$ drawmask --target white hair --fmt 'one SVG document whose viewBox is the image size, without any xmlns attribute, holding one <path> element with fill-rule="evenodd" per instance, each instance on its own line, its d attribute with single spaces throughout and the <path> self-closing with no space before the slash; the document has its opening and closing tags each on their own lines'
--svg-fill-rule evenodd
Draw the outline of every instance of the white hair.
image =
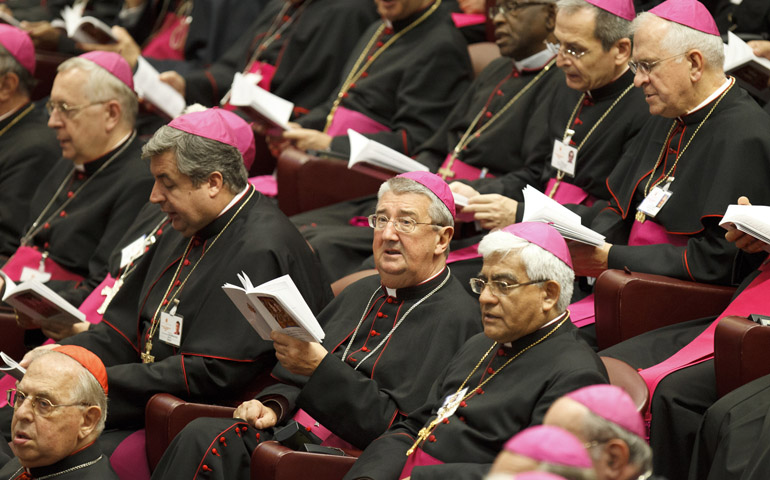
<svg viewBox="0 0 770 480">
<path fill-rule="evenodd" d="M 555 307 L 558 314 L 566 310 L 571 300 L 574 280 L 574 271 L 566 264 L 549 251 L 522 238 L 510 233 L 499 230 L 485 236 L 479 244 L 478 251 L 486 261 L 488 257 L 498 254 L 503 258 L 510 253 L 515 253 L 521 261 L 530 280 L 554 280 L 560 285 L 560 295 Z"/>
</svg>

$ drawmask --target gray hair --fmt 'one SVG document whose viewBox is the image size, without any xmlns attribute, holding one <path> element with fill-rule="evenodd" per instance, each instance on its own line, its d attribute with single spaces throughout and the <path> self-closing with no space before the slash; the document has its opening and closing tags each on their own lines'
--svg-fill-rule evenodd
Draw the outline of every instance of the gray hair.
<svg viewBox="0 0 770 480">
<path fill-rule="evenodd" d="M 454 219 L 446 205 L 428 188 L 414 180 L 402 177 L 394 177 L 383 183 L 380 187 L 378 193 L 378 201 L 386 192 L 391 192 L 397 195 L 411 193 L 421 194 L 427 196 L 431 201 L 428 211 L 429 217 L 434 224 L 441 226 L 454 226 Z"/>
<path fill-rule="evenodd" d="M 60 352 L 50 350 L 32 358 L 36 359 L 43 355 L 54 354 L 67 358 L 76 363 L 78 367 L 75 385 L 72 391 L 73 398 L 70 402 L 98 406 L 101 410 L 101 416 L 94 432 L 98 437 L 104 429 L 107 415 L 107 397 L 101 385 L 91 372 L 74 359 Z"/>
<path fill-rule="evenodd" d="M 566 479 L 564 480 L 596 480 L 595 472 L 590 468 L 583 468 L 548 462 L 541 462 L 537 470 L 556 474 Z"/>
<path fill-rule="evenodd" d="M 724 47 L 721 37 L 715 35 L 711 35 L 677 23 L 663 19 L 649 12 L 643 12 L 632 22 L 631 33 L 635 34 L 643 25 L 653 19 L 660 19 L 666 22 L 668 26 L 666 33 L 660 40 L 660 46 L 669 53 L 673 55 L 695 49 L 701 52 L 704 58 L 707 68 L 717 69 L 723 72 L 724 58 Z M 681 62 L 681 58 L 676 61 Z"/>
<path fill-rule="evenodd" d="M 510 253 L 518 255 L 530 280 L 554 280 L 560 285 L 560 295 L 555 307 L 558 314 L 566 310 L 571 300 L 575 275 L 573 270 L 554 255 L 541 247 L 510 233 L 499 230 L 487 234 L 481 241 L 477 251 L 483 256 L 485 261 L 492 255 L 499 254 L 504 257 Z"/>
<path fill-rule="evenodd" d="M 36 83 L 36 80 L 30 72 L 25 68 L 8 52 L 6 48 L 0 45 L 0 75 L 11 73 L 15 74 L 19 79 L 18 92 L 28 96 L 30 95 Z"/>
<path fill-rule="evenodd" d="M 627 20 L 589 3 L 585 0 L 558 0 L 557 5 L 558 11 L 562 11 L 569 15 L 571 15 L 583 9 L 588 9 L 595 12 L 595 20 L 594 37 L 600 41 L 604 51 L 609 51 L 615 43 L 624 38 L 630 38 L 630 32 L 631 22 Z"/>
<path fill-rule="evenodd" d="M 604 443 L 613 439 L 619 439 L 626 443 L 629 449 L 629 462 L 637 468 L 639 476 L 652 471 L 652 452 L 650 447 L 644 439 L 636 435 L 614 423 L 586 409 L 586 414 L 582 423 L 583 437 L 590 442 Z M 601 454 L 601 449 L 589 448 L 589 453 L 594 460 L 597 460 Z"/>
<path fill-rule="evenodd" d="M 166 125 L 157 130 L 153 136 L 142 149 L 142 158 L 148 158 L 171 152 L 175 154 L 178 169 L 180 173 L 190 178 L 195 188 L 207 181 L 209 176 L 215 171 L 221 173 L 224 185 L 233 193 L 238 193 L 247 186 L 248 177 L 240 151 L 236 148 L 224 143 L 188 133 Z"/>
<path fill-rule="evenodd" d="M 57 72 L 63 72 L 73 69 L 79 69 L 89 74 L 88 81 L 83 87 L 86 97 L 92 102 L 106 102 L 112 100 L 117 100 L 121 107 L 121 114 L 123 122 L 133 128 L 138 111 L 138 102 L 136 94 L 125 84 L 112 74 L 102 67 L 91 61 L 80 57 L 72 57 L 59 65 Z"/>
</svg>

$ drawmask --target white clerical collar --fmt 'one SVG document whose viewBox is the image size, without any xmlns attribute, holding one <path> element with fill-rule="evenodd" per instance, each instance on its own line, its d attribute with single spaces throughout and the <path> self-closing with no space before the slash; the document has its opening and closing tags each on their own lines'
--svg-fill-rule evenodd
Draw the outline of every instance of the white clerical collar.
<svg viewBox="0 0 770 480">
<path fill-rule="evenodd" d="M 539 69 L 545 66 L 554 56 L 547 48 L 537 53 L 530 56 L 520 61 L 514 60 L 514 64 L 517 70 L 521 71 L 527 69 Z"/>
<path fill-rule="evenodd" d="M 426 283 L 432 280 L 441 274 L 446 268 L 446 266 L 444 266 L 441 270 L 429 278 L 419 283 L 418 285 L 421 285 Z M 398 289 L 393 289 L 388 287 L 384 287 L 388 296 L 395 297 L 397 297 L 396 293 Z"/>
<path fill-rule="evenodd" d="M 565 311 L 564 313 L 560 315 L 543 325 L 537 330 L 539 330 L 543 329 L 561 320 L 566 316 L 568 312 Z M 503 344 L 507 347 L 511 347 L 512 346 L 512 342 L 507 342 Z"/>
<path fill-rule="evenodd" d="M 0 116 L 0 122 L 8 118 L 20 109 L 20 108 L 25 105 L 20 105 L 20 106 L 5 113 L 1 115 Z"/>
<path fill-rule="evenodd" d="M 717 88 L 714 92 L 701 103 L 692 110 L 688 111 L 686 115 L 693 113 L 709 104 L 717 98 L 723 93 L 727 90 L 734 80 L 731 76 L 730 78 L 725 78 L 725 80 L 721 86 Z"/>
<path fill-rule="evenodd" d="M 247 181 L 247 183 L 246 187 L 233 198 L 228 204 L 217 216 L 217 218 L 222 215 L 229 209 L 234 205 L 243 197 L 250 187 L 251 186 Z"/>
</svg>

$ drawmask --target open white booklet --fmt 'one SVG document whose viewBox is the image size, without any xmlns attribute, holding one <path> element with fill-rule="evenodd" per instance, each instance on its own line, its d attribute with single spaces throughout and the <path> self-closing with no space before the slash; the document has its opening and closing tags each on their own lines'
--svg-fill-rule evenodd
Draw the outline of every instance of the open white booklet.
<svg viewBox="0 0 770 480">
<path fill-rule="evenodd" d="M 294 104 L 258 86 L 251 75 L 238 72 L 234 76 L 230 91 L 229 104 L 238 107 L 255 120 L 269 123 L 269 127 L 281 130 L 290 130 L 289 123 L 294 108 Z"/>
<path fill-rule="evenodd" d="M 157 108 L 167 116 L 172 119 L 182 114 L 186 106 L 186 100 L 179 92 L 169 85 L 161 81 L 159 77 L 159 73 L 147 60 L 140 56 L 138 59 L 137 68 L 133 78 L 135 91 L 139 97 L 147 101 Z"/>
<path fill-rule="evenodd" d="M 255 287 L 245 273 L 241 272 L 238 276 L 241 286 L 234 285 L 227 283 L 222 288 L 246 319 L 263 339 L 270 340 L 271 331 L 277 331 L 308 342 L 313 341 L 321 343 L 325 335 L 322 328 L 289 275 L 284 275 Z"/>
<path fill-rule="evenodd" d="M 37 326 L 50 329 L 65 325 L 71 325 L 78 322 L 86 322 L 85 315 L 55 292 L 39 281 L 32 279 L 16 284 L 2 272 L 0 274 L 5 282 L 5 288 L 2 300 L 30 318 Z"/>
<path fill-rule="evenodd" d="M 66 5 L 60 12 L 62 18 L 51 21 L 51 26 L 62 29 L 66 32 L 67 36 L 77 42 L 90 43 L 108 44 L 117 42 L 109 26 L 97 18 L 89 16 L 83 16 L 86 2 L 77 2 L 72 6 Z"/>
<path fill-rule="evenodd" d="M 732 32 L 728 32 L 728 43 L 724 45 L 725 51 L 725 55 L 724 70 L 736 78 L 740 86 L 765 102 L 770 101 L 770 88 L 768 88 L 768 82 L 770 79 L 770 60 L 756 56 L 750 46 L 739 37 Z"/>
<path fill-rule="evenodd" d="M 7 374 L 20 381 L 26 372 L 26 369 L 22 367 L 13 359 L 3 352 L 0 352 L 0 359 L 5 364 L 0 366 L 0 372 Z"/>
<path fill-rule="evenodd" d="M 543 222 L 551 224 L 565 239 L 572 240 L 590 245 L 601 246 L 605 244 L 605 237 L 589 228 L 581 225 L 581 217 L 528 184 L 523 190 L 525 209 L 522 221 Z"/>
<path fill-rule="evenodd" d="M 737 229 L 750 235 L 764 242 L 769 245 L 765 247 L 766 252 L 770 250 L 770 206 L 752 205 L 734 205 L 729 205 L 719 225 L 728 230 Z"/>
<path fill-rule="evenodd" d="M 350 145 L 350 156 L 348 168 L 352 168 L 359 163 L 364 163 L 392 171 L 398 174 L 414 171 L 429 171 L 428 167 L 380 143 L 370 139 L 351 129 L 347 129 Z"/>
</svg>

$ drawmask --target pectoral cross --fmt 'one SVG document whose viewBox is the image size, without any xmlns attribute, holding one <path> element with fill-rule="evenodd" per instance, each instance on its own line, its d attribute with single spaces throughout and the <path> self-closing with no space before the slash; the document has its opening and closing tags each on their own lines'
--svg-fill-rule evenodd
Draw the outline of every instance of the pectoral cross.
<svg viewBox="0 0 770 480">
<path fill-rule="evenodd" d="M 438 173 L 441 177 L 442 179 L 447 180 L 447 178 L 452 178 L 455 176 L 455 172 L 453 172 L 449 166 L 447 167 L 438 169 Z"/>
<path fill-rule="evenodd" d="M 406 451 L 406 456 L 410 456 L 423 441 L 428 438 L 431 433 L 435 428 L 441 420 L 442 416 L 438 415 L 433 421 L 428 424 L 428 426 L 424 427 L 419 431 L 418 436 L 411 448 Z"/>
<path fill-rule="evenodd" d="M 640 223 L 644 223 L 646 220 L 646 214 L 639 210 L 638 210 L 636 214 L 635 219 Z"/>
<path fill-rule="evenodd" d="M 102 304 L 97 310 L 97 314 L 103 315 L 112 300 L 117 293 L 120 289 L 122 285 L 122 279 L 118 279 L 112 287 L 109 286 L 105 286 L 100 293 L 101 295 L 106 296 Z"/>
<path fill-rule="evenodd" d="M 145 347 L 145 352 L 141 354 L 142 363 L 146 364 L 155 362 L 154 361 L 154 356 L 150 354 L 150 353 L 152 349 L 152 344 L 151 340 L 148 340 Z"/>
</svg>

